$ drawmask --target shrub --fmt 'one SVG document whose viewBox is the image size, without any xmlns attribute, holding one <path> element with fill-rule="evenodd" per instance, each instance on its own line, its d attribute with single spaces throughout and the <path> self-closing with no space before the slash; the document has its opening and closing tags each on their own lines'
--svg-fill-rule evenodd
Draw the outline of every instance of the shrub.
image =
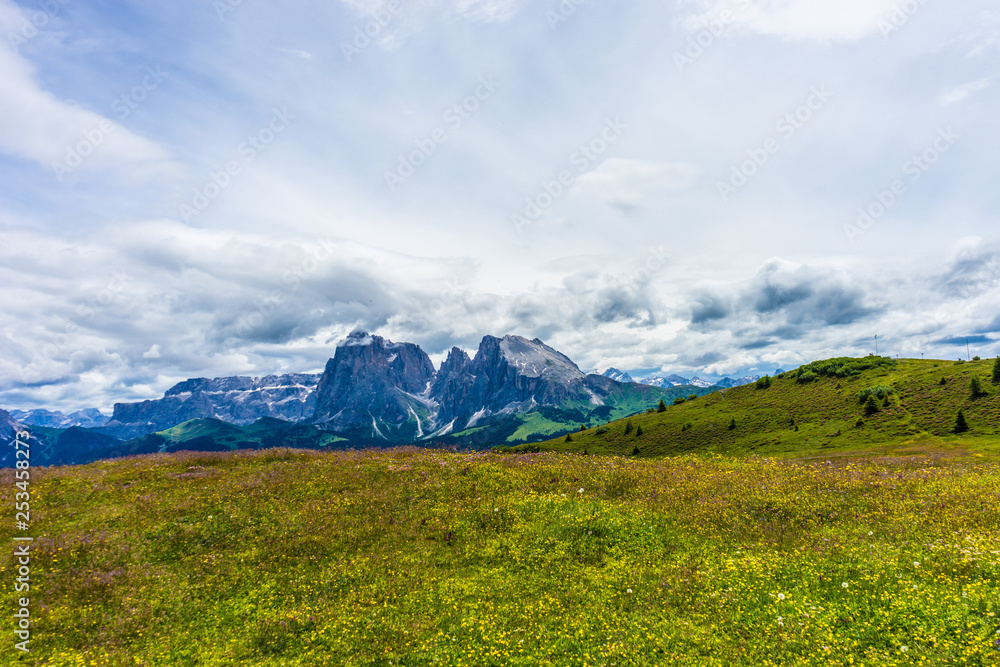
<svg viewBox="0 0 1000 667">
<path fill-rule="evenodd" d="M 642 436 L 643 434 L 643 430 L 641 425 L 639 425 L 636 430 L 636 437 Z"/>
<path fill-rule="evenodd" d="M 769 376 L 765 376 L 758 379 L 755 384 L 755 389 L 767 389 L 771 387 L 772 383 L 772 378 Z"/>
<path fill-rule="evenodd" d="M 692 401 L 698 398 L 697 394 L 689 394 L 686 400 L 688 401 Z"/>
<path fill-rule="evenodd" d="M 885 408 L 891 407 L 891 403 L 888 395 L 886 395 L 882 400 L 882 407 L 887 407 Z"/>
<path fill-rule="evenodd" d="M 663 412 L 665 411 L 667 407 L 663 399 L 661 399 L 658 404 L 657 408 L 657 412 Z"/>
<path fill-rule="evenodd" d="M 947 381 L 945 377 L 942 377 L 939 382 L 939 385 L 944 385 L 948 382 Z"/>
<path fill-rule="evenodd" d="M 633 429 L 633 426 L 631 420 L 627 420 L 624 431 L 624 435 L 627 435 L 631 433 Z"/>
<path fill-rule="evenodd" d="M 863 419 L 859 417 L 855 424 L 856 427 L 859 428 L 863 427 L 865 423 Z"/>
<path fill-rule="evenodd" d="M 578 429 L 581 433 L 582 432 L 587 430 L 585 425 L 581 424 Z"/>
<path fill-rule="evenodd" d="M 572 442 L 573 440 L 571 434 L 567 434 L 565 438 L 564 442 Z"/>
<path fill-rule="evenodd" d="M 641 453 L 639 447 L 637 446 L 635 446 L 632 451 L 633 456 L 634 455 L 638 455 Z"/>
<path fill-rule="evenodd" d="M 682 397 L 676 397 L 673 401 L 673 405 L 677 405 L 682 404 L 687 401 L 686 400 L 686 399 Z"/>
<path fill-rule="evenodd" d="M 894 389 L 892 387 L 884 385 L 875 385 L 865 389 L 858 393 L 858 403 L 864 403 L 869 397 L 873 396 L 877 399 L 883 399 L 894 393 Z"/>
<path fill-rule="evenodd" d="M 877 357 L 873 355 L 861 358 L 845 357 L 813 362 L 799 368 L 796 372 L 800 382 L 808 382 L 813 380 L 801 380 L 802 376 L 811 373 L 817 377 L 846 377 L 857 375 L 866 370 L 885 367 L 890 368 L 895 367 L 896 361 L 889 357 Z"/>
<path fill-rule="evenodd" d="M 992 384 L 1000 384 L 1000 356 L 998 356 L 994 364 L 992 371 Z"/>
<path fill-rule="evenodd" d="M 735 430 L 736 426 L 737 426 L 735 418 L 732 418 L 728 426 L 728 430 L 733 431 L 731 430 Z"/>
<path fill-rule="evenodd" d="M 866 416 L 871 416 L 879 412 L 879 407 L 878 403 L 873 395 L 869 395 L 866 400 L 864 404 L 864 412 Z"/>
<path fill-rule="evenodd" d="M 809 383 L 816 380 L 819 376 L 813 372 L 808 370 L 800 373 L 797 378 L 797 382 L 804 384 Z"/>
<path fill-rule="evenodd" d="M 979 356 L 973 356 L 972 359 L 972 361 L 980 361 L 981 359 L 981 357 Z"/>
<path fill-rule="evenodd" d="M 955 424 L 953 429 L 953 433 L 961 433 L 965 432 L 969 430 L 969 426 L 962 410 L 960 409 L 957 414 Z"/>
<path fill-rule="evenodd" d="M 604 434 L 608 433 L 608 428 L 604 427 L 600 427 L 595 430 L 595 435 L 604 435 Z"/>
</svg>

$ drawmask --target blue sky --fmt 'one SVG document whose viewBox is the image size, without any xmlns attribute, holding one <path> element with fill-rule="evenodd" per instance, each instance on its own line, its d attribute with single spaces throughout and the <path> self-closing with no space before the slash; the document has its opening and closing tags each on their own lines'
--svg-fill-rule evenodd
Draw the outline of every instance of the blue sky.
<svg viewBox="0 0 1000 667">
<path fill-rule="evenodd" d="M 453 344 L 473 351 L 483 334 L 538 336 L 588 369 L 616 368 L 717 376 L 793 366 L 816 358 L 872 352 L 875 333 L 886 354 L 964 357 L 966 336 L 980 356 L 1000 354 L 1000 257 L 997 171 L 1000 10 L 987 1 L 843 0 L 518 1 L 512 0 L 138 2 L 0 0 L 0 407 L 72 409 L 156 397 L 176 381 L 190 377 L 320 370 L 339 340 L 356 327 L 420 344 L 438 361 Z"/>
</svg>

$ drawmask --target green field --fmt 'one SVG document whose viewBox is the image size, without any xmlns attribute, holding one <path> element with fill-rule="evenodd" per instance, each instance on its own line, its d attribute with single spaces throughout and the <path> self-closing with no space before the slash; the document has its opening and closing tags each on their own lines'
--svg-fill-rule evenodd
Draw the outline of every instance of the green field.
<svg viewBox="0 0 1000 667">
<path fill-rule="evenodd" d="M 1000 627 L 1000 470 L 984 458 L 876 458 L 854 463 L 806 463 L 754 457 L 686 456 L 657 460 L 554 454 L 461 454 L 412 449 L 329 453 L 286 450 L 164 454 L 35 471 L 32 653 L 17 657 L 8 641 L 3 664 L 88 665 L 996 665 Z M 13 472 L 5 469 L 0 482 L 5 502 L 12 500 Z M 9 550 L 0 576 L 14 578 Z M 4 615 L 5 635 L 12 638 L 10 613 Z M 6 607 L 13 610 L 15 596 L 7 588 Z"/>
</svg>

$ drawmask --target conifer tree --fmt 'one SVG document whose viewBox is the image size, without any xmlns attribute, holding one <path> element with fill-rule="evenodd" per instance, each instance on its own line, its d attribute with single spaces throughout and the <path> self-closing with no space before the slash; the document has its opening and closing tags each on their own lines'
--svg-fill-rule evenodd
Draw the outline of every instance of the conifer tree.
<svg viewBox="0 0 1000 667">
<path fill-rule="evenodd" d="M 965 432 L 969 430 L 969 426 L 964 415 L 963 411 L 960 409 L 958 412 L 953 430 L 954 433 L 961 433 Z"/>
</svg>

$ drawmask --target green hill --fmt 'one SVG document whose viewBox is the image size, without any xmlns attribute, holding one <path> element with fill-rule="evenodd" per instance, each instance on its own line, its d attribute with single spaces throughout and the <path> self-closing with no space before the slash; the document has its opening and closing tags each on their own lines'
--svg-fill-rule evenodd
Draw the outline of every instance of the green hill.
<svg viewBox="0 0 1000 667">
<path fill-rule="evenodd" d="M 853 452 L 1000 452 L 1000 388 L 990 382 L 994 360 L 963 362 L 932 360 L 893 360 L 882 356 L 818 361 L 767 381 L 721 391 L 665 409 L 572 434 L 570 443 L 561 438 L 538 444 L 541 450 L 626 454 L 658 456 L 697 452 L 736 455 L 752 454 L 814 456 Z M 953 433 L 959 409 L 963 412 L 970 430 L 960 433 Z M 974 397 L 971 386 L 974 377 L 979 379 L 984 394 Z M 871 392 L 876 412 L 863 398 Z"/>
</svg>

